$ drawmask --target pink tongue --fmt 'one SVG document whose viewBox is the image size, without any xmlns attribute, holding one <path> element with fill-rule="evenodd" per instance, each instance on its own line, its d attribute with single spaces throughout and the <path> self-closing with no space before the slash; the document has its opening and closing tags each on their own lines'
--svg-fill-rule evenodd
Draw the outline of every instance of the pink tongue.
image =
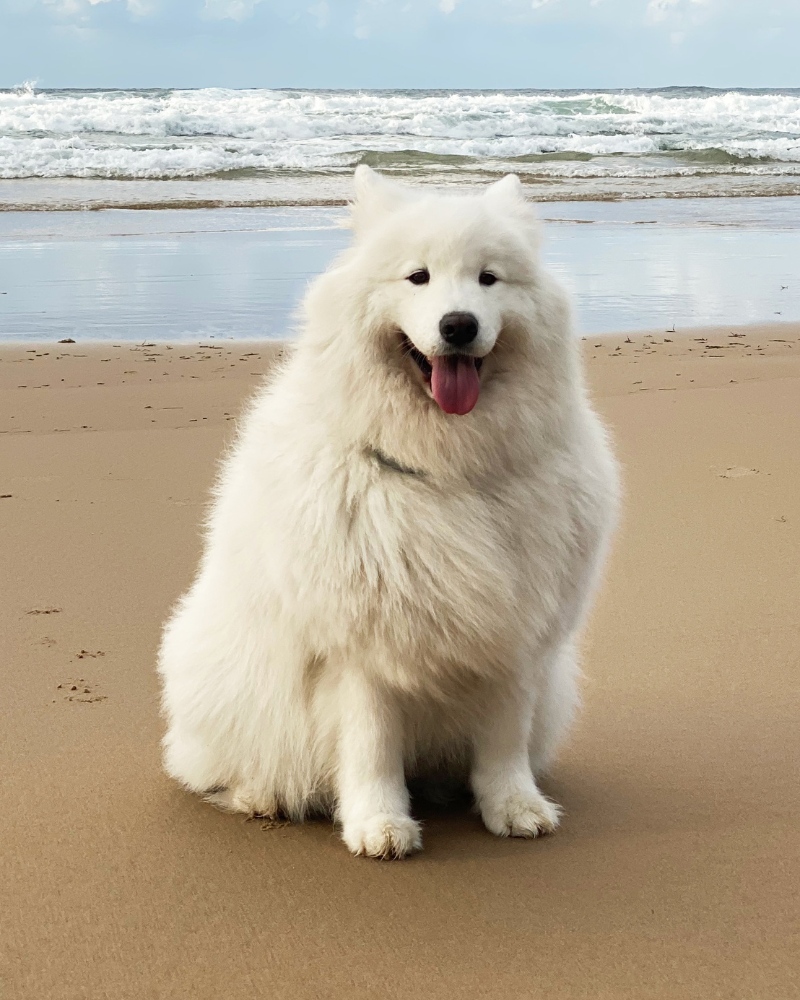
<svg viewBox="0 0 800 1000">
<path fill-rule="evenodd" d="M 480 382 L 474 359 L 457 355 L 437 356 L 429 359 L 432 365 L 431 388 L 434 399 L 443 411 L 449 414 L 463 415 L 469 413 L 477 402 L 480 390 Z"/>
</svg>

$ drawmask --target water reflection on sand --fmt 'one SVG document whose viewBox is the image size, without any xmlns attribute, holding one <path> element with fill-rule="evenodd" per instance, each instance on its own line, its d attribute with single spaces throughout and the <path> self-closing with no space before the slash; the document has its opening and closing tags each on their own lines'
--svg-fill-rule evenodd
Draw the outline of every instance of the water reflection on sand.
<svg viewBox="0 0 800 1000">
<path fill-rule="evenodd" d="M 346 214 L 341 208 L 284 208 L 77 212 L 0 212 L 0 339 L 194 340 L 208 338 L 279 338 L 292 334 L 293 314 L 309 280 L 349 244 L 350 234 L 341 224 Z M 542 204 L 544 260 L 574 293 L 579 332 L 588 334 L 652 327 L 681 327 L 800 319 L 800 198 L 736 198 Z"/>
</svg>

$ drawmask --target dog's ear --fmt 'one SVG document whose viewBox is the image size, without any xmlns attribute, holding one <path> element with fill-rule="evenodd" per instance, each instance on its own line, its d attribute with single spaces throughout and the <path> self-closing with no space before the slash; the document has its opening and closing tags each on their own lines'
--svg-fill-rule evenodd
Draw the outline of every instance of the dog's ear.
<svg viewBox="0 0 800 1000">
<path fill-rule="evenodd" d="M 526 199 L 520 179 L 516 174 L 508 174 L 500 180 L 489 185 L 484 192 L 484 197 L 492 207 L 512 214 L 522 225 L 527 233 L 534 248 L 538 250 L 540 239 L 540 229 L 537 212 L 533 204 Z"/>
<path fill-rule="evenodd" d="M 526 201 L 519 175 L 513 174 L 507 174 L 502 179 L 491 184 L 484 190 L 484 196 L 489 199 L 507 205 L 526 205 Z"/>
<path fill-rule="evenodd" d="M 361 164 L 355 170 L 355 199 L 351 206 L 352 227 L 358 234 L 378 222 L 386 216 L 411 200 L 415 196 L 408 188 L 384 177 L 365 164 Z"/>
</svg>

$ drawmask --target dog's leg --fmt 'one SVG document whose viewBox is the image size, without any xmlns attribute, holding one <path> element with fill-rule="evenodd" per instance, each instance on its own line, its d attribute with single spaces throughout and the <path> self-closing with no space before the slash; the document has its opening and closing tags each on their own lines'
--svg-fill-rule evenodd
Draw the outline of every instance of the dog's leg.
<svg viewBox="0 0 800 1000">
<path fill-rule="evenodd" d="M 487 705 L 482 724 L 473 737 L 474 757 L 471 784 L 484 823 L 488 830 L 499 836 L 532 837 L 553 831 L 558 824 L 559 808 L 542 794 L 538 788 L 531 770 L 528 747 L 533 713 L 533 700 L 524 692 L 517 689 L 497 692 Z"/>
<path fill-rule="evenodd" d="M 556 650 L 542 676 L 541 689 L 536 701 L 529 747 L 531 768 L 536 778 L 547 771 L 574 717 L 579 700 L 577 683 L 579 674 L 578 656 L 574 641 L 570 638 Z"/>
<path fill-rule="evenodd" d="M 402 721 L 390 693 L 371 682 L 360 670 L 349 670 L 342 676 L 340 691 L 340 721 L 337 770 L 338 818 L 342 825 L 342 838 L 353 854 L 384 858 L 400 858 L 421 847 L 420 825 L 410 817 L 410 799 L 404 775 Z"/>
</svg>

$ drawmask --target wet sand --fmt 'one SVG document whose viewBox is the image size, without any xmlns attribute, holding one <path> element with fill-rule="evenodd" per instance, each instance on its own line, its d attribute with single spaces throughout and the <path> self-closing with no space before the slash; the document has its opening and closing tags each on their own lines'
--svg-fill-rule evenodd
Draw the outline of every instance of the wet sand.
<svg viewBox="0 0 800 1000">
<path fill-rule="evenodd" d="M 162 209 L 185 209 L 242 207 L 340 206 L 346 204 L 352 193 L 352 176 L 349 170 L 336 176 L 325 172 L 304 176 L 204 177 L 157 179 L 112 179 L 73 177 L 0 179 L 0 211 L 102 210 L 107 208 Z M 538 176 L 532 183 L 538 201 L 584 200 L 589 201 L 615 201 L 630 198 L 668 198 L 795 197 L 800 195 L 800 182 L 788 163 L 776 173 L 738 175 L 726 172 L 715 176 L 704 172 L 686 175 L 657 176 L 551 177 Z M 413 177 L 414 184 L 446 184 L 451 191 L 467 191 L 498 176 L 495 172 L 467 171 L 462 168 L 457 179 L 444 180 L 437 170 L 430 179 L 423 174 Z M 510 162 L 507 169 L 526 172 L 519 162 Z"/>
<path fill-rule="evenodd" d="M 797 600 L 800 532 L 800 324 L 588 339 L 583 343 L 594 399 L 613 432 L 625 471 L 625 517 L 586 641 L 584 714 L 546 787 L 566 808 L 562 830 L 537 842 L 497 841 L 465 810 L 425 814 L 425 853 L 405 863 L 352 860 L 327 822 L 272 828 L 217 813 L 172 785 L 159 770 L 158 692 L 153 663 L 161 621 L 194 572 L 205 496 L 238 412 L 280 346 L 259 344 L 126 346 L 20 345 L 0 349 L 0 480 L 3 565 L 0 617 L 5 643 L 0 771 L 3 775 L 0 981 L 4 998 L 248 999 L 501 997 L 604 998 L 787 998 L 797 993 L 797 869 L 800 853 Z"/>
<path fill-rule="evenodd" d="M 277 209 L 213 209 L 192 211 L 0 212 L 0 340 L 54 341 L 65 338 L 109 342 L 188 342 L 283 339 L 292 336 L 297 308 L 311 280 L 326 269 L 352 241 L 343 209 L 296 207 Z M 572 294 L 577 328 L 586 335 L 639 329 L 645 321 L 664 329 L 710 324 L 800 321 L 800 285 L 795 264 L 800 258 L 800 197 L 788 198 L 668 199 L 540 204 L 543 261 Z"/>
</svg>

